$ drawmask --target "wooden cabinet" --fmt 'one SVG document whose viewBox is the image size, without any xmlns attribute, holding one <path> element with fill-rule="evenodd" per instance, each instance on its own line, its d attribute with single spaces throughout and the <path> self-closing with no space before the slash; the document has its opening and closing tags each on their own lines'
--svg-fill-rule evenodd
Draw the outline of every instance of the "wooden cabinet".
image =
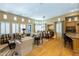
<svg viewBox="0 0 79 59">
<path fill-rule="evenodd" d="M 75 26 L 76 24 L 76 22 L 72 22 L 74 21 L 70 22 L 68 22 L 67 21 L 66 26 Z"/>
<path fill-rule="evenodd" d="M 77 22 L 76 27 L 76 32 L 79 33 L 79 22 Z"/>
<path fill-rule="evenodd" d="M 78 33 L 79 33 L 79 15 L 77 15 L 73 16 L 65 17 L 65 32 Z"/>
<path fill-rule="evenodd" d="M 78 52 L 79 54 L 79 38 L 75 38 L 77 39 L 73 39 L 73 48 L 74 52 Z"/>
<path fill-rule="evenodd" d="M 77 34 L 71 33 L 72 34 L 68 33 L 66 35 L 72 39 L 73 43 L 73 51 L 79 53 L 79 34 L 75 33 Z"/>
</svg>

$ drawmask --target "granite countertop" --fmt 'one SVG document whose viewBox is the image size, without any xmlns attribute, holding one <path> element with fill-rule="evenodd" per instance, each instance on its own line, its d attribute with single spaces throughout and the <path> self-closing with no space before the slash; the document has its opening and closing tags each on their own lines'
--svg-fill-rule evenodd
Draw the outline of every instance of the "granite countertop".
<svg viewBox="0 0 79 59">
<path fill-rule="evenodd" d="M 77 33 L 67 33 L 66 35 L 71 38 L 74 39 L 79 39 L 79 34 Z"/>
</svg>

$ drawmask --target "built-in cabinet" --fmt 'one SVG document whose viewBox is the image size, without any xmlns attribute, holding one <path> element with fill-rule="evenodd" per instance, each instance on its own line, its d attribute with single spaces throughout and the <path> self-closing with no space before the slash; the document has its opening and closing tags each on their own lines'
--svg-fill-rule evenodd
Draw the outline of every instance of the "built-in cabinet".
<svg viewBox="0 0 79 59">
<path fill-rule="evenodd" d="M 79 33 L 79 15 L 77 15 L 73 16 L 65 17 L 65 32 L 72 33 Z"/>
<path fill-rule="evenodd" d="M 76 16 L 71 16 L 65 17 L 65 32 L 70 35 L 67 35 L 72 39 L 73 43 L 73 50 L 74 52 L 78 52 L 79 54 L 79 15 L 74 15 Z"/>
<path fill-rule="evenodd" d="M 75 38 L 74 40 L 73 38 L 73 50 L 74 52 L 78 52 L 79 54 L 79 38 Z"/>
</svg>

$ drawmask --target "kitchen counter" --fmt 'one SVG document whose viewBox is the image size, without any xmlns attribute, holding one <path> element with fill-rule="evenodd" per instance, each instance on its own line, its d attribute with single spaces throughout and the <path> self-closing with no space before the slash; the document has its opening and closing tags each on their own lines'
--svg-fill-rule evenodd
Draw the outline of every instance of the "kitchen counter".
<svg viewBox="0 0 79 59">
<path fill-rule="evenodd" d="M 79 34 L 75 34 L 74 32 L 74 34 L 70 33 L 69 35 L 69 33 L 65 34 L 73 40 L 73 51 L 79 53 Z"/>
<path fill-rule="evenodd" d="M 79 39 L 79 34 L 67 33 L 66 35 L 71 38 L 74 39 Z"/>
</svg>

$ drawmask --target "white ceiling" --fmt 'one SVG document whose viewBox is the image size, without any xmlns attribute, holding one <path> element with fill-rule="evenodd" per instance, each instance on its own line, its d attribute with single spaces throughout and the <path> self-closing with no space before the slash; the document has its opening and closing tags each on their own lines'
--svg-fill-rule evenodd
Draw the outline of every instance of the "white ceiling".
<svg viewBox="0 0 79 59">
<path fill-rule="evenodd" d="M 73 10 L 79 9 L 79 4 L 77 3 L 0 3 L 0 10 L 11 12 L 17 14 L 28 17 L 34 18 L 38 20 L 41 19 L 43 19 L 43 16 L 45 16 L 45 19 L 51 18 L 52 17 L 61 15 L 70 11 Z"/>
</svg>

